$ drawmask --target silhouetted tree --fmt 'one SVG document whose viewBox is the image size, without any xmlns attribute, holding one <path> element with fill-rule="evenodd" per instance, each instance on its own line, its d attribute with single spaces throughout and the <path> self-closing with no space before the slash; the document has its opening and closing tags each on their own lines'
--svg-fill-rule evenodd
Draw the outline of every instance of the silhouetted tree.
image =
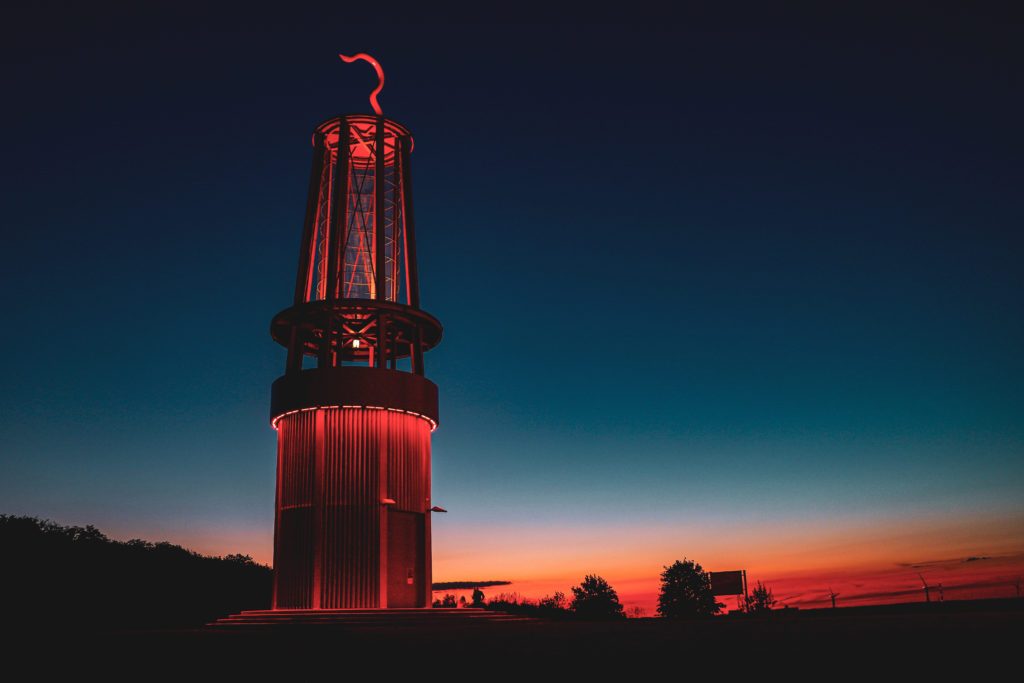
<svg viewBox="0 0 1024 683">
<path fill-rule="evenodd" d="M 578 617 L 586 619 L 612 619 L 625 618 L 622 605 L 619 601 L 616 591 L 601 577 L 594 575 L 587 575 L 579 586 L 572 587 L 573 597 L 570 607 Z"/>
<path fill-rule="evenodd" d="M 771 611 L 776 601 L 771 590 L 758 581 L 757 585 L 751 593 L 744 598 L 744 603 L 743 611 L 750 614 L 763 613 Z"/>
<path fill-rule="evenodd" d="M 711 586 L 710 574 L 704 571 L 700 564 L 685 558 L 683 561 L 677 561 L 664 569 L 661 575 L 661 586 L 657 611 L 662 616 L 668 618 L 690 618 L 710 616 L 719 612 L 723 604 L 716 602 Z"/>
</svg>

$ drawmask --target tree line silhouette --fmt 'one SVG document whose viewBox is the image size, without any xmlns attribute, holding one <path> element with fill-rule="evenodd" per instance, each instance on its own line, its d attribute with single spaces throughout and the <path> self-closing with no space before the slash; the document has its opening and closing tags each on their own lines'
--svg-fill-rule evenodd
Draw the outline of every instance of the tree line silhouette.
<svg viewBox="0 0 1024 683">
<path fill-rule="evenodd" d="M 0 515 L 0 548 L 4 549 L 0 570 L 4 613 L 10 620 L 25 625 L 127 629 L 140 628 L 191 628 L 242 610 L 270 608 L 273 570 L 244 555 L 208 557 L 167 542 L 154 543 L 138 539 L 126 541 L 111 540 L 93 526 L 65 526 L 33 517 Z M 559 591 L 534 601 L 504 591 L 488 600 L 480 587 L 509 583 L 502 581 L 476 583 L 470 603 L 449 593 L 434 601 L 434 607 L 469 606 L 552 619 L 617 620 L 627 616 L 615 590 L 603 577 L 590 573 L 571 589 L 571 598 Z M 663 568 L 657 615 L 672 619 L 702 618 L 717 614 L 723 606 L 711 593 L 710 575 L 696 562 L 686 559 Z M 752 614 L 770 612 L 776 599 L 761 582 L 741 603 L 741 611 Z M 467 581 L 436 585 L 441 588 L 461 587 Z M 629 616 L 645 616 L 636 607 Z"/>
<path fill-rule="evenodd" d="M 208 557 L 167 542 L 153 543 L 137 539 L 122 542 L 110 539 L 93 526 L 62 526 L 51 521 L 31 517 L 0 515 L 0 547 L 3 551 L 0 567 L 0 583 L 3 587 L 3 609 L 9 622 L 27 626 L 111 628 L 121 629 L 194 627 L 244 609 L 270 608 L 272 588 L 272 570 L 243 555 Z"/>
<path fill-rule="evenodd" d="M 564 593 L 558 592 L 535 601 L 521 597 L 516 593 L 501 593 L 488 601 L 479 586 L 474 589 L 471 603 L 450 593 L 434 601 L 433 606 L 440 608 L 475 607 L 545 618 L 596 620 L 618 620 L 627 616 L 615 590 L 603 577 L 588 573 L 578 586 L 571 587 L 573 597 L 569 601 Z M 693 619 L 709 617 L 718 614 L 725 605 L 717 601 L 713 593 L 710 574 L 694 561 L 685 558 L 663 568 L 657 610 L 658 616 L 669 619 Z M 759 582 L 753 592 L 741 599 L 740 612 L 750 614 L 763 614 L 771 611 L 775 601 L 770 589 Z M 642 609 L 635 608 L 629 616 L 645 616 Z"/>
</svg>

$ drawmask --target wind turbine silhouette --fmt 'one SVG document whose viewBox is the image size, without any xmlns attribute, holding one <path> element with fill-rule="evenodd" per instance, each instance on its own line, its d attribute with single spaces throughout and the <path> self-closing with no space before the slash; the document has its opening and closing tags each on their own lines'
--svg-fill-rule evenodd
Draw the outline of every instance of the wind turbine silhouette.
<svg viewBox="0 0 1024 683">
<path fill-rule="evenodd" d="M 836 598 L 840 595 L 834 592 L 830 586 L 829 589 L 829 595 L 831 599 L 832 610 L 836 608 Z"/>
<path fill-rule="evenodd" d="M 918 575 L 922 582 L 924 593 L 925 591 L 926 602 L 930 603 L 930 587 L 925 579 L 922 574 L 919 573 Z"/>
</svg>

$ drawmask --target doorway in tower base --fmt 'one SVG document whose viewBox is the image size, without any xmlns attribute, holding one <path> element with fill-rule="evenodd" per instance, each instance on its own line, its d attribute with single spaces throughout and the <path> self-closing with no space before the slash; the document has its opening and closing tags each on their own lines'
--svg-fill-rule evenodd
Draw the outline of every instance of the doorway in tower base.
<svg viewBox="0 0 1024 683">
<path fill-rule="evenodd" d="M 393 509 L 388 509 L 387 522 L 387 606 L 390 608 L 427 606 L 424 576 L 425 559 L 425 515 L 417 513 Z"/>
</svg>

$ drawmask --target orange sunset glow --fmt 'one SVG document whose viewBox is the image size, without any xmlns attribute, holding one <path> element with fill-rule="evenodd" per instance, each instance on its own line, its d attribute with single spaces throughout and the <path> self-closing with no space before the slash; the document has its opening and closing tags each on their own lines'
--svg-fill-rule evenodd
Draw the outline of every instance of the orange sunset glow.
<svg viewBox="0 0 1024 683">
<path fill-rule="evenodd" d="M 651 525 L 636 530 L 622 526 L 591 527 L 551 524 L 543 526 L 456 526 L 449 519 L 435 524 L 434 581 L 509 580 L 510 584 L 483 588 L 488 597 L 510 592 L 532 601 L 559 591 L 571 596 L 570 589 L 587 573 L 600 573 L 613 585 L 626 608 L 639 607 L 650 617 L 656 613 L 661 568 L 684 556 L 697 561 L 709 572 L 746 568 L 750 584 L 760 580 L 771 588 L 781 605 L 806 608 L 830 606 L 829 589 L 838 594 L 837 604 L 849 606 L 925 600 L 919 573 L 933 586 L 941 585 L 946 600 L 1013 596 L 1024 571 L 1024 514 L 986 514 L 952 521 L 939 516 L 855 523 L 791 522 L 780 530 L 776 524 L 701 530 L 699 524 L 675 527 Z M 264 528 L 244 530 L 211 526 L 192 536 L 168 534 L 168 539 L 207 554 L 250 553 L 257 562 L 272 564 L 271 540 Z M 470 599 L 470 589 L 435 590 L 435 597 L 450 593 Z M 720 597 L 727 609 L 735 608 L 735 597 Z M 225 545 L 225 536 L 235 540 Z"/>
</svg>

